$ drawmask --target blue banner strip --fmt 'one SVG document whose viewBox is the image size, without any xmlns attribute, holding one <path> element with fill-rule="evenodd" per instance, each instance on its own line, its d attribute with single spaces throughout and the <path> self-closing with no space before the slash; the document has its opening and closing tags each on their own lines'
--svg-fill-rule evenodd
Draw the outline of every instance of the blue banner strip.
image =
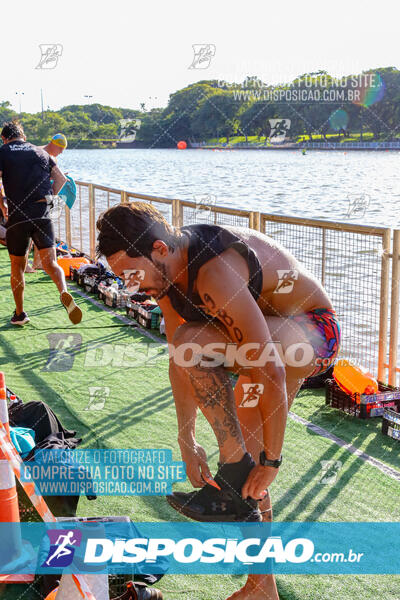
<svg viewBox="0 0 400 600">
<path fill-rule="evenodd" d="M 8 539 L 8 544 L 0 544 L 0 573 L 115 573 L 119 574 L 146 573 L 195 574 L 236 574 L 273 572 L 279 574 L 400 574 L 400 555 L 398 551 L 400 535 L 400 523 L 289 523 L 283 522 L 265 523 L 131 523 L 126 517 L 124 522 L 107 522 L 107 517 L 81 522 L 64 520 L 56 524 L 30 523 L 0 523 L 0 540 Z"/>
</svg>

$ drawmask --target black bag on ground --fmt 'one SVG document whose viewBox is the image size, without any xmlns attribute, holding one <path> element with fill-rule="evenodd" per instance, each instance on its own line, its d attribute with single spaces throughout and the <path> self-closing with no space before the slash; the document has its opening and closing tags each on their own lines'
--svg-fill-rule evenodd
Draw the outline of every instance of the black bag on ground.
<svg viewBox="0 0 400 600">
<path fill-rule="evenodd" d="M 41 443 L 44 439 L 53 434 L 63 434 L 57 438 L 63 439 L 67 447 L 71 449 L 75 448 L 81 443 L 82 439 L 76 437 L 76 431 L 71 431 L 64 428 L 56 415 L 48 405 L 43 402 L 35 401 L 12 405 L 9 408 L 9 420 L 11 426 L 29 427 L 35 431 L 35 440 L 36 444 Z"/>
</svg>

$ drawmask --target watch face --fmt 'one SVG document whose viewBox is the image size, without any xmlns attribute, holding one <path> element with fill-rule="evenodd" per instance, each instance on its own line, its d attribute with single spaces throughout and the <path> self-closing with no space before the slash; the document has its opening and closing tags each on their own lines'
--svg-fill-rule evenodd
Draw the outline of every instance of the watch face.
<svg viewBox="0 0 400 600">
<path fill-rule="evenodd" d="M 282 455 L 280 459 L 271 460 L 267 459 L 266 454 L 265 456 L 265 451 L 260 452 L 260 464 L 263 466 L 271 466 L 277 468 L 281 465 L 282 461 Z"/>
</svg>

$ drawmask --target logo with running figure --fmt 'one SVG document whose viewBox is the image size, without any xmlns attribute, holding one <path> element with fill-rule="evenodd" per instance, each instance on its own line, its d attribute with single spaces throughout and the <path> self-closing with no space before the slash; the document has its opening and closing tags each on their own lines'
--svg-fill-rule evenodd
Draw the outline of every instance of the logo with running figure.
<svg viewBox="0 0 400 600">
<path fill-rule="evenodd" d="M 39 63 L 36 67 L 36 69 L 52 69 L 56 68 L 59 59 L 62 54 L 63 50 L 63 46 L 60 44 L 40 44 L 39 46 L 41 53 L 41 57 Z"/>
<path fill-rule="evenodd" d="M 120 126 L 119 139 L 122 142 L 127 143 L 135 141 L 137 132 L 140 128 L 141 124 L 141 119 L 119 119 Z"/>
<path fill-rule="evenodd" d="M 360 217 L 364 217 L 367 209 L 370 203 L 370 199 L 369 195 L 365 194 L 349 194 L 347 197 L 349 205 L 348 210 L 346 215 L 348 219 L 354 215 L 356 215 Z"/>
<path fill-rule="evenodd" d="M 141 283 L 144 279 L 145 275 L 145 271 L 143 270 L 131 269 L 127 269 L 123 271 L 123 276 L 126 288 L 131 294 L 139 292 L 140 287 Z"/>
<path fill-rule="evenodd" d="M 334 485 L 337 480 L 339 470 L 342 468 L 343 464 L 341 461 L 329 460 L 320 461 L 321 467 L 321 472 L 320 479 L 319 483 L 325 485 Z"/>
<path fill-rule="evenodd" d="M 48 360 L 42 371 L 63 372 L 69 371 L 73 366 L 76 353 L 80 350 L 82 342 L 82 338 L 80 334 L 59 333 L 51 333 L 47 335 L 50 349 Z"/>
<path fill-rule="evenodd" d="M 298 271 L 293 269 L 287 269 L 283 270 L 277 270 L 278 278 L 278 283 L 273 293 L 287 294 L 292 292 L 295 282 L 298 278 Z"/>
<path fill-rule="evenodd" d="M 101 410 L 104 408 L 106 401 L 109 397 L 110 393 L 110 388 L 105 386 L 99 387 L 101 386 L 90 386 L 89 389 L 89 400 L 88 404 L 84 410 L 87 411 L 96 411 Z"/>
<path fill-rule="evenodd" d="M 251 408 L 257 406 L 262 395 L 264 390 L 264 385 L 260 383 L 246 383 L 242 384 L 243 392 L 243 397 L 242 401 L 239 406 L 243 408 Z"/>
<path fill-rule="evenodd" d="M 78 530 L 55 529 L 47 531 L 50 541 L 50 548 L 47 557 L 41 567 L 60 568 L 68 567 L 72 563 L 76 547 L 79 547 L 82 539 L 82 532 Z"/>
<path fill-rule="evenodd" d="M 192 46 L 194 53 L 192 64 L 187 68 L 192 69 L 206 69 L 210 66 L 211 60 L 215 55 L 216 51 L 216 46 L 213 44 L 193 44 Z"/>
<path fill-rule="evenodd" d="M 195 214 L 196 222 L 201 221 L 207 221 L 211 218 L 212 214 L 212 209 L 216 206 L 217 200 L 216 196 L 211 194 L 204 194 L 200 195 L 194 195 L 195 207 Z"/>
<path fill-rule="evenodd" d="M 272 143 L 282 143 L 284 140 L 290 128 L 291 124 L 291 119 L 269 119 L 271 129 L 269 137 L 269 141 Z"/>
</svg>

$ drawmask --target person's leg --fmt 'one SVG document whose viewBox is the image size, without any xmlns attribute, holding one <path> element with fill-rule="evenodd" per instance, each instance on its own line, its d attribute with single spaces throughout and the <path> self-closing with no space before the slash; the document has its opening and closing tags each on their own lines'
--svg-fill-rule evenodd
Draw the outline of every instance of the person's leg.
<svg viewBox="0 0 400 600">
<path fill-rule="evenodd" d="M 44 218 L 35 222 L 34 232 L 32 237 L 34 242 L 38 249 L 42 266 L 44 270 L 51 278 L 57 287 L 60 293 L 60 298 L 61 302 L 67 311 L 69 318 L 73 324 L 78 324 L 82 318 L 82 311 L 76 304 L 71 295 L 67 290 L 66 282 L 64 272 L 58 264 L 56 258 L 55 239 L 53 225 L 50 218 Z"/>
<path fill-rule="evenodd" d="M 247 450 L 252 455 L 254 460 L 258 462 L 259 454 L 264 448 L 262 432 L 263 431 L 261 414 L 257 406 L 249 408 L 241 406 L 244 395 L 244 385 L 251 383 L 250 379 L 241 374 L 235 386 L 235 397 L 237 413 Z M 263 600 L 267 598 L 271 600 L 279 600 L 274 574 L 264 574 L 262 575 L 249 575 L 245 585 L 239 590 L 230 596 L 228 600 Z M 295 343 L 308 341 L 306 335 L 299 325 L 289 320 L 276 317 L 267 318 L 267 323 L 273 339 L 281 343 L 283 354 L 286 354 L 290 346 Z M 286 366 L 286 386 L 288 406 L 289 410 L 305 378 L 314 371 L 314 362 L 302 367 L 296 368 Z M 270 494 L 267 489 L 267 496 L 259 504 L 263 522 L 272 522 L 273 514 Z"/>
<path fill-rule="evenodd" d="M 31 222 L 27 221 L 8 225 L 6 232 L 6 239 L 8 252 L 10 257 L 11 269 L 10 283 L 15 303 L 15 316 L 19 316 L 23 311 L 24 291 L 25 285 L 24 272 L 27 260 L 27 252 L 31 239 L 31 233 L 32 226 Z M 16 324 L 22 324 L 20 321 Z"/>
<path fill-rule="evenodd" d="M 25 274 L 26 273 L 31 273 L 35 272 L 35 269 L 29 263 L 29 255 L 32 249 L 33 242 L 31 240 L 31 242 L 27 251 L 26 258 Z"/>
<path fill-rule="evenodd" d="M 54 247 L 44 248 L 39 250 L 40 259 L 43 266 L 44 271 L 48 274 L 55 284 L 59 290 L 60 294 L 67 291 L 66 281 L 64 273 L 62 269 L 58 264 L 56 258 L 56 251 Z"/>
<path fill-rule="evenodd" d="M 178 413 L 185 414 L 187 399 L 190 398 L 195 405 L 201 410 L 213 429 L 218 443 L 220 455 L 220 462 L 225 464 L 239 461 L 243 456 L 246 450 L 235 407 L 235 399 L 231 381 L 227 370 L 222 366 L 202 366 L 196 357 L 192 362 L 197 364 L 189 365 L 190 351 L 183 355 L 180 349 L 186 344 L 197 344 L 202 348 L 210 342 L 220 342 L 227 343 L 231 341 L 225 327 L 208 323 L 186 323 L 179 327 L 174 336 L 172 343 L 176 350 L 171 360 L 170 377 Z M 190 423 L 185 422 L 183 426 L 191 427 Z"/>
<path fill-rule="evenodd" d="M 35 244 L 33 245 L 34 253 L 34 254 L 32 266 L 35 269 L 41 269 L 43 268 L 42 265 L 39 251 Z"/>
<path fill-rule="evenodd" d="M 24 291 L 25 285 L 24 272 L 27 260 L 26 255 L 22 256 L 17 256 L 10 254 L 11 270 L 11 276 L 10 278 L 12 291 L 14 298 L 16 315 L 20 315 L 23 311 Z"/>
<path fill-rule="evenodd" d="M 178 350 L 186 344 L 197 344 L 201 349 L 210 343 L 233 344 L 225 327 L 219 322 L 209 322 L 207 323 L 185 323 L 176 330 L 172 343 L 175 348 L 174 356 L 171 360 L 173 366 L 171 370 L 171 384 L 173 389 L 175 402 L 180 405 L 183 413 L 187 397 L 191 398 L 200 409 L 212 427 L 218 442 L 220 453 L 220 461 L 226 464 L 238 461 L 246 450 L 243 437 L 246 433 L 240 428 L 233 390 L 227 367 L 221 366 L 209 366 L 198 361 L 192 367 L 188 362 L 191 356 L 188 349 L 185 356 Z M 281 346 L 283 355 L 291 356 L 289 348 L 302 343 L 309 346 L 308 337 L 302 328 L 289 318 L 273 317 L 265 317 L 273 341 Z M 290 378 L 298 379 L 307 377 L 315 368 L 315 359 L 300 367 L 290 367 Z M 246 372 L 236 364 L 231 370 Z"/>
<path fill-rule="evenodd" d="M 187 494 L 170 494 L 166 499 L 175 510 L 197 521 L 229 521 L 258 522 L 262 519 L 256 501 L 250 498 L 243 499 L 241 490 L 255 464 L 246 450 L 236 413 L 233 387 L 227 370 L 222 366 L 201 365 L 199 361 L 204 359 L 204 346 L 211 341 L 231 341 L 225 328 L 205 323 L 187 323 L 178 328 L 173 338 L 172 343 L 176 350 L 170 360 L 170 379 L 177 411 L 181 453 L 187 465 L 188 475 L 193 485 L 197 487 L 202 485 L 199 468 L 205 483 L 208 469 L 204 450 L 195 441 L 194 423 L 197 407 L 201 410 L 213 429 L 218 443 L 220 455 L 218 469 L 213 480 L 217 487 L 207 484 L 198 491 Z M 189 365 L 188 358 L 192 351 L 182 352 L 188 342 L 194 343 L 199 356 L 194 356 Z"/>
<path fill-rule="evenodd" d="M 245 440 L 247 450 L 257 462 L 260 453 L 263 449 L 262 428 L 262 423 L 260 411 L 256 407 L 252 408 L 239 408 L 244 396 L 243 384 L 250 384 L 250 379 L 244 376 L 240 376 L 235 387 L 235 397 L 238 416 Z M 245 584 L 242 588 L 230 596 L 227 600 L 264 600 L 266 597 L 269 600 L 279 600 L 279 595 L 277 590 L 275 576 L 271 573 L 267 574 L 249 575 Z M 288 404 L 289 410 L 302 384 L 303 379 L 298 379 L 297 375 L 289 371 L 286 382 Z M 267 494 L 265 498 L 259 502 L 259 508 L 262 514 L 262 521 L 265 523 L 272 523 L 273 516 L 271 498 L 270 492 L 267 489 Z"/>
</svg>

